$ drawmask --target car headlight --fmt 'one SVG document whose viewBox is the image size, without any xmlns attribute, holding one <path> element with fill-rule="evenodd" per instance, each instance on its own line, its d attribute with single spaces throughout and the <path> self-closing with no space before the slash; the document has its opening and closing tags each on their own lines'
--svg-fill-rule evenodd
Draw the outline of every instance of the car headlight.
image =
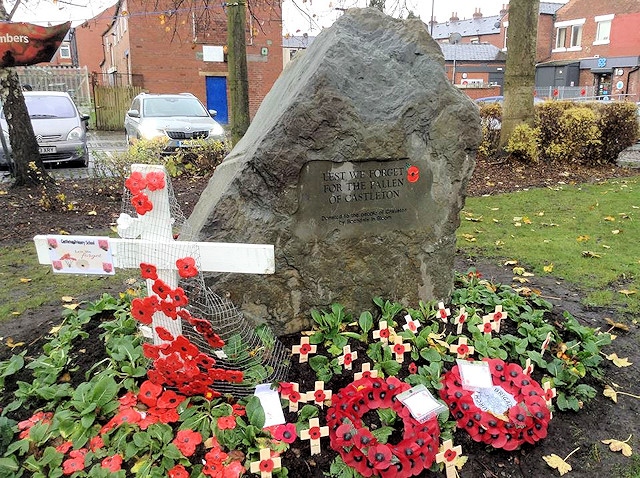
<svg viewBox="0 0 640 478">
<path fill-rule="evenodd" d="M 158 129 L 144 124 L 141 124 L 139 128 L 139 134 L 142 139 L 151 140 L 160 137 L 164 137 L 165 135 L 164 131 Z"/>
<path fill-rule="evenodd" d="M 220 124 L 216 123 L 210 130 L 209 133 L 209 137 L 222 137 L 226 134 L 223 128 Z"/>
<path fill-rule="evenodd" d="M 84 136 L 84 132 L 82 128 L 80 127 L 76 127 L 69 132 L 67 136 L 67 141 L 80 141 L 82 140 Z"/>
</svg>

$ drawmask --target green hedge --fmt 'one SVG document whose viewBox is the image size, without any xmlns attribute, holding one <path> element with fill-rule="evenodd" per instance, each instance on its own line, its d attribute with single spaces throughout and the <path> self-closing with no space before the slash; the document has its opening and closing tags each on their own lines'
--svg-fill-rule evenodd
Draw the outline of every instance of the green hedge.
<svg viewBox="0 0 640 478">
<path fill-rule="evenodd" d="M 504 151 L 516 158 L 527 161 L 552 161 L 573 162 L 583 164 L 598 164 L 615 163 L 619 153 L 632 144 L 640 137 L 640 131 L 635 104 L 630 102 L 584 102 L 548 101 L 534 106 L 535 114 L 534 127 L 520 127 L 516 129 Z M 478 150 L 479 157 L 494 158 L 504 153 L 498 147 L 502 109 L 499 104 L 482 105 L 480 111 L 483 129 L 483 140 Z"/>
</svg>

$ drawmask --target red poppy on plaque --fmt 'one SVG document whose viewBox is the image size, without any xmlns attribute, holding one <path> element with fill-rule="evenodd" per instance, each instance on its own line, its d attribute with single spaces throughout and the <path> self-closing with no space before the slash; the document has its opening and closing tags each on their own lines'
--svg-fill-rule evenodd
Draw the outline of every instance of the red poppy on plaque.
<svg viewBox="0 0 640 478">
<path fill-rule="evenodd" d="M 420 172 L 418 167 L 416 166 L 410 166 L 407 170 L 407 179 L 410 183 L 414 183 L 418 181 L 419 180 Z"/>
</svg>

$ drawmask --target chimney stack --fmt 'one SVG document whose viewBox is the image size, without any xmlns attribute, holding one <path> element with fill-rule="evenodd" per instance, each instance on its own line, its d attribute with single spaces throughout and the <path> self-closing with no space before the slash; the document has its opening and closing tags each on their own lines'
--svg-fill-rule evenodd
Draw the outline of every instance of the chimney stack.
<svg viewBox="0 0 640 478">
<path fill-rule="evenodd" d="M 458 22 L 459 20 L 459 16 L 458 18 L 457 12 L 452 12 L 451 18 L 448 20 L 451 22 Z"/>
<path fill-rule="evenodd" d="M 502 8 L 499 13 L 501 17 L 507 14 L 508 12 L 508 4 L 504 4 L 503 3 Z"/>
<path fill-rule="evenodd" d="M 476 8 L 474 13 L 473 15 L 473 19 L 478 19 L 482 18 L 482 14 L 480 10 L 480 8 Z"/>
<path fill-rule="evenodd" d="M 432 16 L 430 21 L 429 24 L 431 26 L 435 25 L 437 24 L 436 19 L 436 17 L 434 16 Z"/>
</svg>

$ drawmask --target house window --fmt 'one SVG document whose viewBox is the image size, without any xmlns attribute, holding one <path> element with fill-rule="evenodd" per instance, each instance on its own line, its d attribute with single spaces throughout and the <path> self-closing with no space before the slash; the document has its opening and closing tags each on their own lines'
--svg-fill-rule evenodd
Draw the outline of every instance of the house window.
<svg viewBox="0 0 640 478">
<path fill-rule="evenodd" d="M 582 32 L 582 25 L 573 25 L 571 31 L 571 42 L 570 47 L 574 48 L 579 47 L 581 46 Z"/>
<path fill-rule="evenodd" d="M 556 32 L 556 49 L 565 48 L 566 43 L 566 39 L 567 29 L 566 27 L 562 28 L 558 28 Z"/>
<path fill-rule="evenodd" d="M 612 13 L 611 15 L 595 16 L 596 26 L 596 35 L 594 45 L 603 44 L 608 44 L 610 41 L 610 36 L 612 21 L 614 15 Z"/>
<path fill-rule="evenodd" d="M 70 45 L 67 43 L 62 43 L 59 50 L 59 55 L 61 59 L 69 59 L 71 58 L 71 54 Z"/>
</svg>

